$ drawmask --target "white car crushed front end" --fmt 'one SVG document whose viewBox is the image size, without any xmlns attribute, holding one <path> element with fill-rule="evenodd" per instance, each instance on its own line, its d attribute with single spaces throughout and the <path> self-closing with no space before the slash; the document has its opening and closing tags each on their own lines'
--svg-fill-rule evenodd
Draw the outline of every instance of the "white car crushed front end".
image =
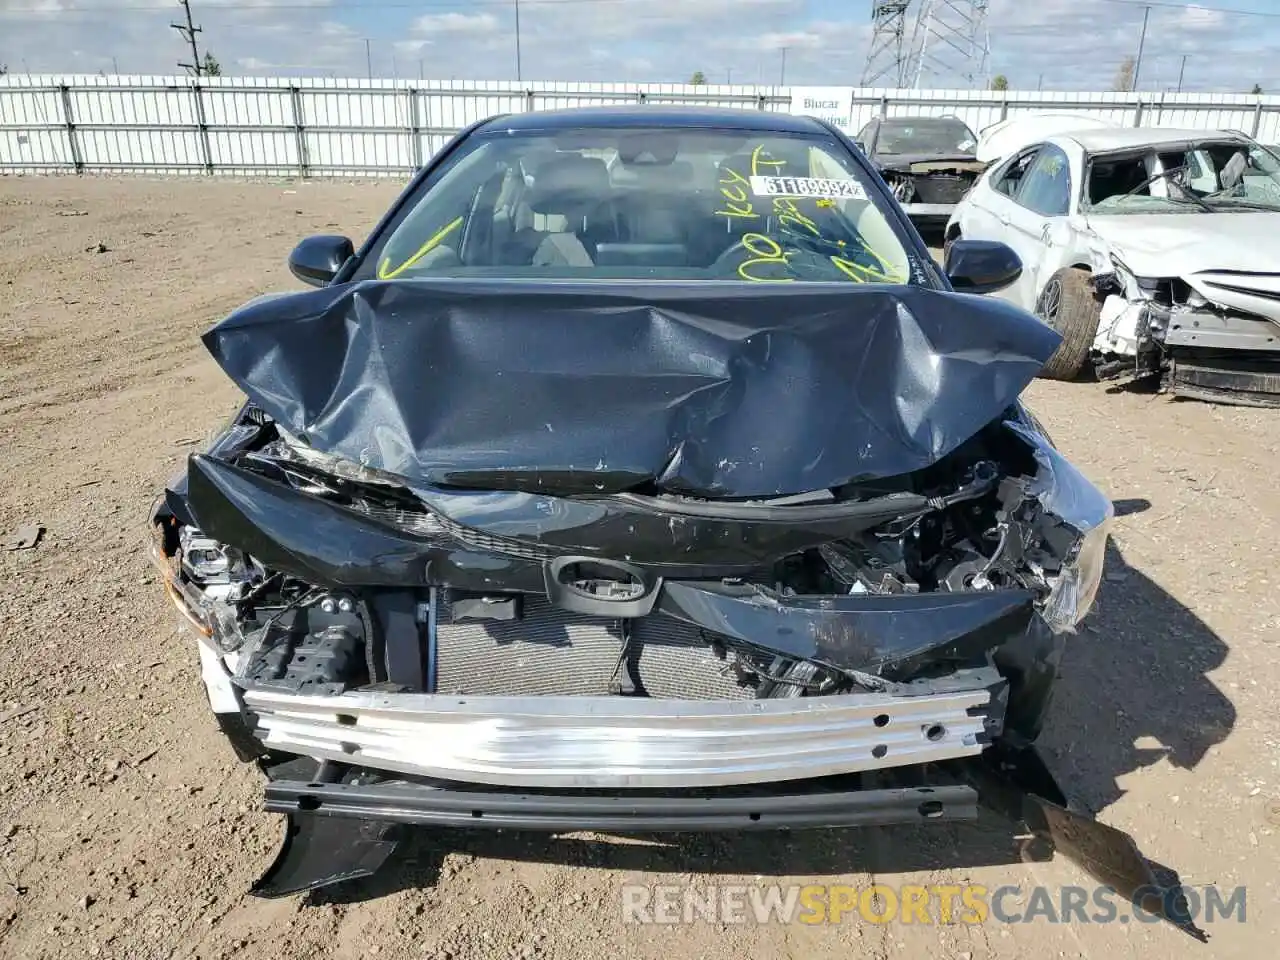
<svg viewBox="0 0 1280 960">
<path fill-rule="evenodd" d="M 1095 287 L 1102 299 L 1094 348 L 1099 375 L 1128 371 L 1139 376 L 1158 372 L 1168 363 L 1172 392 L 1189 396 L 1270 405 L 1280 383 L 1280 242 L 1277 238 L 1280 214 L 1260 211 L 1198 216 L 1145 216 L 1091 216 L 1083 238 L 1088 242 Z"/>
</svg>

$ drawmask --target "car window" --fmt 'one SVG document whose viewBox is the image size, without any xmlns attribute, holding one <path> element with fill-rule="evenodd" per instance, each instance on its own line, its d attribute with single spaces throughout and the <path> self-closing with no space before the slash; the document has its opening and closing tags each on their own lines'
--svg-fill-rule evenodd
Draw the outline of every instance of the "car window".
<svg viewBox="0 0 1280 960">
<path fill-rule="evenodd" d="M 1062 150 L 1052 145 L 1046 145 L 1038 154 L 1022 179 L 1021 185 L 1014 199 L 1020 205 L 1045 216 L 1063 216 L 1070 210 L 1070 180 L 1068 159 Z"/>
<path fill-rule="evenodd" d="M 1011 198 L 1016 195 L 1025 174 L 1039 152 L 1039 148 L 1032 148 L 1014 157 L 992 175 L 991 186 L 993 190 Z"/>
<path fill-rule="evenodd" d="M 964 122 L 957 119 L 947 118 L 918 117 L 914 118 L 892 118 L 881 121 L 875 152 L 879 154 L 946 154 L 973 155 L 976 148 L 977 138 Z"/>
<path fill-rule="evenodd" d="M 737 131 L 594 128 L 560 132 L 475 136 L 461 146 L 459 155 L 409 200 L 357 275 L 389 279 L 432 276 L 559 277 L 610 279 L 693 279 L 765 282 L 808 281 L 901 283 L 924 280 L 921 270 L 913 270 L 907 240 L 846 146 L 825 137 Z"/>
<path fill-rule="evenodd" d="M 1280 159 L 1262 146 L 1235 140 L 1207 140 L 1187 145 L 1158 146 L 1092 157 L 1089 164 L 1089 200 L 1092 212 L 1101 214 L 1188 213 L 1200 214 L 1209 211 L 1280 209 Z"/>
<path fill-rule="evenodd" d="M 874 139 L 879 122 L 878 120 L 872 120 L 864 126 L 855 138 L 856 142 L 860 144 L 865 149 L 870 149 L 872 145 L 871 141 Z"/>
</svg>

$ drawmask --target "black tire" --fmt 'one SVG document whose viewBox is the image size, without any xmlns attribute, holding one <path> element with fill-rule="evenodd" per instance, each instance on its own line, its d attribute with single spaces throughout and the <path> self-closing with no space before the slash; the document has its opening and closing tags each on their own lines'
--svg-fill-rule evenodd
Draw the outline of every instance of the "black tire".
<svg viewBox="0 0 1280 960">
<path fill-rule="evenodd" d="M 1041 370 L 1040 376 L 1048 379 L 1068 381 L 1077 379 L 1088 365 L 1100 318 L 1101 303 L 1094 291 L 1089 271 L 1078 268 L 1065 268 L 1057 271 L 1046 284 L 1037 301 L 1035 312 L 1040 319 L 1062 336 L 1062 343 Z"/>
</svg>

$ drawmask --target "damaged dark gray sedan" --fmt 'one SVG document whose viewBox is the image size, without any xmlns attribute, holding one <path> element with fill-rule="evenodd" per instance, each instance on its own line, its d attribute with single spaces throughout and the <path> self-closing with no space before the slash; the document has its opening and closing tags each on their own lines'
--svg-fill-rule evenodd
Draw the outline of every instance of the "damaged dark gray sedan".
<svg viewBox="0 0 1280 960">
<path fill-rule="evenodd" d="M 154 510 L 154 550 L 169 592 L 195 636 L 213 710 L 239 755 L 267 772 L 266 805 L 292 820 L 284 848 L 257 890 L 273 896 L 367 874 L 382 865 L 404 824 L 607 831 L 703 830 L 858 825 L 973 818 L 979 799 L 1014 796 L 1010 814 L 1074 852 L 1088 837 L 1090 870 L 1147 878 L 1126 837 L 1068 810 L 1033 751 L 1067 636 L 1090 608 L 1099 583 L 1112 504 L 1056 451 L 1018 398 L 1060 339 L 1028 313 L 980 294 L 1016 279 L 1018 260 L 1002 245 L 961 240 L 950 248 L 946 276 L 850 141 L 818 120 L 753 112 L 648 108 L 540 113 L 491 119 L 460 134 L 416 177 L 358 253 L 345 238 L 314 237 L 295 249 L 290 267 L 320 290 L 259 298 L 205 334 L 207 349 L 248 398 L 239 414 L 169 487 Z"/>
</svg>

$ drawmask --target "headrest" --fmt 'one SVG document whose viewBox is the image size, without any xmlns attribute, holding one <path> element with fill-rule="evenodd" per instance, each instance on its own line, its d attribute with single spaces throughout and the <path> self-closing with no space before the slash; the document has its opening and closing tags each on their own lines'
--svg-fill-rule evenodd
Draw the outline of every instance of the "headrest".
<svg viewBox="0 0 1280 960">
<path fill-rule="evenodd" d="M 532 186 L 525 199 L 534 212 L 542 214 L 561 213 L 597 203 L 609 196 L 609 174 L 605 163 L 602 159 L 570 155 L 553 158 L 540 165 L 534 173 Z"/>
</svg>

